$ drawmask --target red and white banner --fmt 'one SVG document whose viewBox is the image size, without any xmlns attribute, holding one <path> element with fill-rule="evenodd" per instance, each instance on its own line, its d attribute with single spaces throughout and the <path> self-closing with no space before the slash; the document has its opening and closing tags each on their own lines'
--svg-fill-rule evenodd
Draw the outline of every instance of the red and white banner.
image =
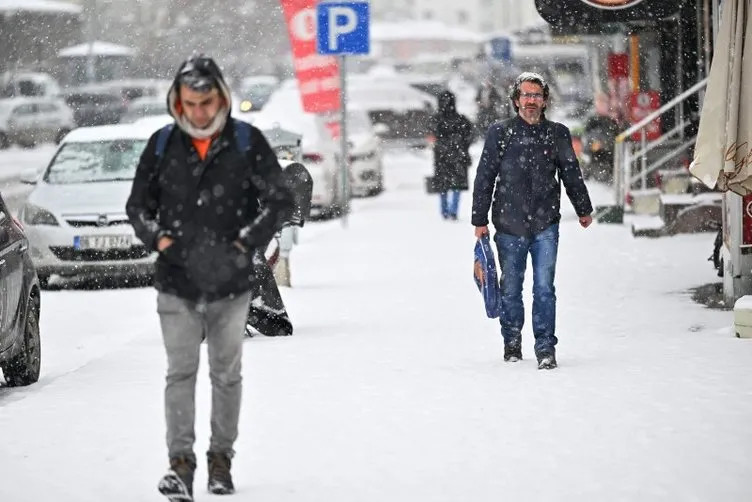
<svg viewBox="0 0 752 502">
<path fill-rule="evenodd" d="M 306 112 L 319 113 L 337 112 L 340 107 L 340 96 L 339 65 L 336 57 L 317 54 L 316 13 L 317 0 L 281 0 L 281 5 L 283 9 L 288 29 L 293 58 L 293 62 L 301 94 L 303 108 Z"/>
<path fill-rule="evenodd" d="M 661 107 L 659 92 L 654 90 L 648 90 L 646 91 L 632 93 L 629 104 L 630 116 L 630 120 L 632 124 L 636 124 L 649 115 Z M 661 135 L 661 123 L 660 116 L 649 123 L 646 127 L 646 140 L 651 141 L 658 139 Z M 641 141 L 641 131 L 633 133 L 632 141 Z"/>
</svg>

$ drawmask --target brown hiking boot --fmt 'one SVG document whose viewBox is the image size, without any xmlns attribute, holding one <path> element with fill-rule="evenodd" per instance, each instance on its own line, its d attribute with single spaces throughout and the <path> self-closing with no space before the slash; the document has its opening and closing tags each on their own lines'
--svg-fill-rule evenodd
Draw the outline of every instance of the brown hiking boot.
<svg viewBox="0 0 752 502">
<path fill-rule="evenodd" d="M 193 501 L 192 490 L 194 475 L 196 465 L 195 458 L 191 456 L 183 456 L 170 458 L 170 469 L 160 481 L 158 485 L 158 490 L 172 502 L 182 501 L 187 502 Z"/>
<path fill-rule="evenodd" d="M 208 491 L 213 494 L 231 494 L 235 491 L 230 471 L 231 467 L 231 457 L 227 453 L 211 452 L 207 452 L 208 468 Z"/>
</svg>

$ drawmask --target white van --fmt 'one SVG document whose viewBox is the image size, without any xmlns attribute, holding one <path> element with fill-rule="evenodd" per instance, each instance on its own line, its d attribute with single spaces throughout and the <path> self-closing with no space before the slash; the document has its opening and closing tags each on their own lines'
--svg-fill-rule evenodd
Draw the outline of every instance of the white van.
<svg viewBox="0 0 752 502">
<path fill-rule="evenodd" d="M 58 97 L 62 94 L 59 84 L 53 77 L 46 73 L 36 72 L 6 72 L 0 78 L 0 98 L 27 97 Z"/>
</svg>

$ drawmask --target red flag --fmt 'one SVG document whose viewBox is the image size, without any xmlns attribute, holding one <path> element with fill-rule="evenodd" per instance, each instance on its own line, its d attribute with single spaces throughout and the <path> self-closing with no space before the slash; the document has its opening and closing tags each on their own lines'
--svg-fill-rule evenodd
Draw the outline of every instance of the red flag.
<svg viewBox="0 0 752 502">
<path fill-rule="evenodd" d="M 303 109 L 307 112 L 318 113 L 337 112 L 340 107 L 340 96 L 339 65 L 336 57 L 317 54 L 316 29 L 316 6 L 317 0 L 280 0 L 285 15 L 293 56 L 293 62 L 301 94 Z"/>
</svg>

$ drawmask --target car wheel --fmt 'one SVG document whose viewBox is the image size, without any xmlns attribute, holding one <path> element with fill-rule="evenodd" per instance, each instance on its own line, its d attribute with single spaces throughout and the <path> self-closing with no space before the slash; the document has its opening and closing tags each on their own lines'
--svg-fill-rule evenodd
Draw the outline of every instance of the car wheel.
<svg viewBox="0 0 752 502">
<path fill-rule="evenodd" d="M 6 134 L 2 132 L 0 132 L 0 149 L 6 149 L 10 147 L 10 140 Z"/>
<path fill-rule="evenodd" d="M 28 301 L 28 309 L 24 331 L 23 348 L 21 352 L 2 367 L 8 386 L 25 386 L 37 382 L 39 378 L 41 366 L 41 343 L 39 325 L 39 310 L 37 304 L 31 297 Z"/>
</svg>

